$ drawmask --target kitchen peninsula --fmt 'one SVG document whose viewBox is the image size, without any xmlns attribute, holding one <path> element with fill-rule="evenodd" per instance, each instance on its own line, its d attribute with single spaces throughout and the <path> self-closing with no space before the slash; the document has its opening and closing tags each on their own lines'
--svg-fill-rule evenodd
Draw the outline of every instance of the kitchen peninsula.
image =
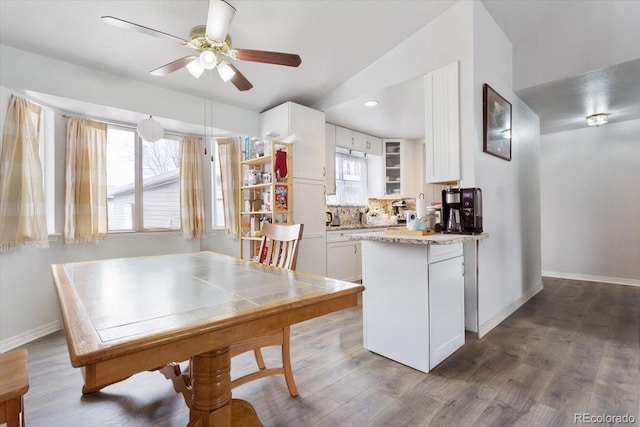
<svg viewBox="0 0 640 427">
<path fill-rule="evenodd" d="M 487 233 L 472 235 L 448 234 L 435 234 L 423 236 L 395 235 L 378 232 L 351 234 L 349 239 L 362 241 L 363 282 L 365 289 L 363 296 L 363 309 L 364 347 L 371 351 L 424 372 L 428 372 L 463 345 L 465 340 L 464 269 L 463 242 L 478 242 L 488 237 Z"/>
</svg>

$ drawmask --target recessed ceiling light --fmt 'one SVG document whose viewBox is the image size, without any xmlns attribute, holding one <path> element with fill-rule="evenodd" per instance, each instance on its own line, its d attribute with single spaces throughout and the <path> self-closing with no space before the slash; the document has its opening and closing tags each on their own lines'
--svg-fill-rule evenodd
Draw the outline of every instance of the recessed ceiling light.
<svg viewBox="0 0 640 427">
<path fill-rule="evenodd" d="M 373 107 L 378 105 L 378 101 L 376 100 L 369 100 L 364 102 L 364 105 L 368 107 Z"/>
<path fill-rule="evenodd" d="M 587 122 L 589 126 L 599 126 L 608 122 L 608 116 L 611 114 L 605 113 L 597 113 L 599 114 L 594 114 L 587 117 L 586 118 Z"/>
</svg>

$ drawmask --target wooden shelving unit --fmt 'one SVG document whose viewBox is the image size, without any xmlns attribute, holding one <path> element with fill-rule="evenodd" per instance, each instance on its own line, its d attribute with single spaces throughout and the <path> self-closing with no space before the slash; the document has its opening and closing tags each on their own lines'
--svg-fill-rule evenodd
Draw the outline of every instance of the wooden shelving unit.
<svg viewBox="0 0 640 427">
<path fill-rule="evenodd" d="M 255 259 L 261 239 L 261 230 L 263 222 L 270 222 L 280 224 L 293 224 L 293 144 L 276 141 L 265 141 L 263 149 L 257 149 L 252 141 L 247 143 L 240 154 L 240 174 L 239 181 L 242 185 L 239 189 L 239 215 L 240 257 L 246 259 Z M 284 162 L 287 172 L 286 176 L 281 176 L 281 168 L 274 167 Z"/>
</svg>

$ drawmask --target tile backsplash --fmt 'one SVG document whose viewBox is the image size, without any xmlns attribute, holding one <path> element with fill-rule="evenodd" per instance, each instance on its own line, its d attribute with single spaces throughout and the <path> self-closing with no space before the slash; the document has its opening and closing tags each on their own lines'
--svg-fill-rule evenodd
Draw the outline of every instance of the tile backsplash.
<svg viewBox="0 0 640 427">
<path fill-rule="evenodd" d="M 340 218 L 340 225 L 345 226 L 357 225 L 362 224 L 360 223 L 361 213 L 363 218 L 367 206 L 327 206 L 327 212 L 330 212 L 335 219 L 336 215 Z"/>
</svg>

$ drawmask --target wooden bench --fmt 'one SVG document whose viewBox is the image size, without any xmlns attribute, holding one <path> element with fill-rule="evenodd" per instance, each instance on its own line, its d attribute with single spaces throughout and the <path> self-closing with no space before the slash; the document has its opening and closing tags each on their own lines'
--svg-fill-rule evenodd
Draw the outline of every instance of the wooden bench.
<svg viewBox="0 0 640 427">
<path fill-rule="evenodd" d="M 0 355 L 0 424 L 7 423 L 7 427 L 25 426 L 24 405 L 23 395 L 29 390 L 28 375 L 28 354 L 26 350 L 15 350 Z"/>
</svg>

